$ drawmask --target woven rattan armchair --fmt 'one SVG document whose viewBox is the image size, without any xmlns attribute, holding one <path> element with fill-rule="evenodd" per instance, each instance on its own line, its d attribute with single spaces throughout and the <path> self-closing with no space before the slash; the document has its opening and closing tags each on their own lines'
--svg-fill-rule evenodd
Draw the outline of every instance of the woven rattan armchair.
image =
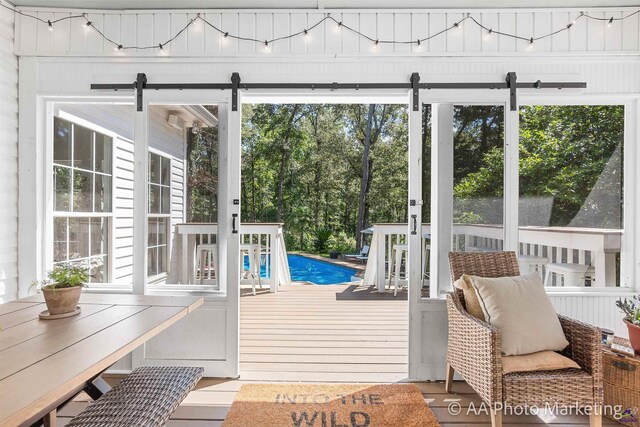
<svg viewBox="0 0 640 427">
<path fill-rule="evenodd" d="M 507 374 L 502 373 L 500 332 L 494 327 L 466 313 L 462 291 L 456 290 L 447 295 L 448 323 L 448 339 L 446 391 L 451 392 L 454 370 L 471 386 L 491 409 L 492 426 L 502 426 L 502 413 L 509 413 L 508 409 L 516 406 L 543 409 L 550 407 L 564 408 L 587 407 L 597 412 L 590 416 L 590 426 L 600 426 L 602 422 L 603 387 L 602 383 L 600 331 L 593 326 L 562 316 L 558 316 L 569 344 L 562 354 L 578 363 L 581 369 L 568 369 L 552 371 L 519 372 Z M 464 274 L 486 277 L 516 276 L 520 274 L 515 252 L 486 252 L 476 253 L 450 252 L 449 259 L 452 279 L 456 280 Z"/>
</svg>

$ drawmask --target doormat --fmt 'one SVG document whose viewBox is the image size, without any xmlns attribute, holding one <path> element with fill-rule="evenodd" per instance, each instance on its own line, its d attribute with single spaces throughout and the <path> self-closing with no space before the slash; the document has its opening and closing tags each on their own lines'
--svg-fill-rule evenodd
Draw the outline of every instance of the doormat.
<svg viewBox="0 0 640 427">
<path fill-rule="evenodd" d="M 408 427 L 428 427 L 440 425 L 426 403 L 418 387 L 413 384 L 392 384 L 380 385 L 358 384 L 248 384 L 241 387 L 224 422 L 223 427 L 245 427 L 249 426 L 272 427 Z"/>
</svg>

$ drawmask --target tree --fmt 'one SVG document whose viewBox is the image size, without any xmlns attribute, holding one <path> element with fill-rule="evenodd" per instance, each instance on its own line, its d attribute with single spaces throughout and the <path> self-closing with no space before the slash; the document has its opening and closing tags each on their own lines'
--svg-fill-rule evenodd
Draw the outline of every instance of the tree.
<svg viewBox="0 0 640 427">
<path fill-rule="evenodd" d="M 406 222 L 407 178 L 407 115 L 405 106 L 373 105 L 372 118 L 368 117 L 369 106 L 337 105 L 283 105 L 257 104 L 243 107 L 242 134 L 242 190 L 242 221 L 257 222 L 284 221 L 288 248 L 292 250 L 329 250 L 325 245 L 314 246 L 314 242 L 327 241 L 328 234 L 355 239 L 370 221 L 389 222 Z M 203 133 L 202 139 L 195 138 L 189 145 L 189 192 L 194 210 L 190 220 L 215 220 L 215 212 L 208 212 L 207 204 L 215 198 L 216 189 L 211 187 L 213 171 L 208 157 L 209 151 L 216 142 Z M 364 199 L 362 215 L 358 221 L 358 208 L 364 182 Z M 366 161 L 363 161 L 365 146 L 369 146 Z M 367 123 L 372 124 L 367 138 Z"/>
<path fill-rule="evenodd" d="M 620 106 L 526 106 L 520 108 L 520 199 L 550 200 L 551 208 L 548 218 L 536 218 L 535 212 L 526 219 L 526 209 L 521 208 L 521 224 L 564 226 L 568 225 L 617 228 L 621 226 L 622 183 L 623 179 L 621 146 L 624 135 L 624 108 Z M 460 145 L 466 152 L 465 156 L 456 157 L 455 171 L 456 181 L 454 192 L 457 198 L 479 198 L 502 197 L 504 160 L 501 142 L 503 130 L 499 120 L 499 112 L 492 112 L 494 118 L 487 118 L 488 127 L 483 131 L 490 134 L 485 138 L 478 138 L 478 129 L 483 129 L 476 118 L 475 125 L 456 135 L 456 151 Z M 473 117 L 478 112 L 465 107 Z"/>
</svg>

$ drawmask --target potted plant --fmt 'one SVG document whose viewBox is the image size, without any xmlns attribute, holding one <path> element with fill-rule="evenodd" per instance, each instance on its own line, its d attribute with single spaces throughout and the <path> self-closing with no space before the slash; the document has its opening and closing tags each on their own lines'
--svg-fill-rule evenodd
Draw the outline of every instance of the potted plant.
<svg viewBox="0 0 640 427">
<path fill-rule="evenodd" d="M 353 252 L 355 249 L 355 239 L 351 238 L 344 232 L 341 232 L 336 235 L 332 236 L 331 237 L 328 242 L 328 245 L 331 250 L 329 254 L 331 259 L 336 259 L 342 254 Z"/>
<path fill-rule="evenodd" d="M 76 265 L 68 264 L 61 264 L 55 266 L 48 274 L 49 279 L 39 283 L 42 292 L 50 315 L 59 315 L 74 312 L 77 308 L 82 288 L 86 286 L 89 276 L 87 268 Z"/>
<path fill-rule="evenodd" d="M 640 355 L 640 295 L 636 295 L 631 300 L 626 299 L 628 298 L 620 299 L 615 303 L 625 314 L 624 322 L 626 323 L 628 329 L 629 339 L 632 347 L 637 355 Z"/>
</svg>

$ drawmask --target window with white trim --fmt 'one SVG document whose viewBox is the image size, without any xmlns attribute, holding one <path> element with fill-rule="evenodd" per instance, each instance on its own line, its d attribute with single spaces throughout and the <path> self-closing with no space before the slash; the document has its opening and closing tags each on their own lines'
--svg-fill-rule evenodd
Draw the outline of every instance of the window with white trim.
<svg viewBox="0 0 640 427">
<path fill-rule="evenodd" d="M 83 264 L 89 269 L 91 283 L 101 283 L 110 281 L 110 227 L 113 215 L 112 210 L 112 166 L 113 138 L 59 117 L 54 117 L 53 151 L 53 218 L 54 223 L 53 236 L 53 258 L 54 264 L 66 263 Z"/>
<path fill-rule="evenodd" d="M 519 252 L 521 268 L 524 272 L 537 270 L 542 273 L 547 287 L 589 287 L 608 288 L 626 286 L 621 277 L 621 266 L 624 250 L 624 161 L 625 109 L 623 105 L 527 105 L 520 107 L 519 216 Z"/>
<path fill-rule="evenodd" d="M 171 219 L 171 159 L 150 151 L 148 161 L 148 193 L 149 197 L 148 214 L 148 277 L 154 277 L 168 273 L 168 238 Z"/>
</svg>

